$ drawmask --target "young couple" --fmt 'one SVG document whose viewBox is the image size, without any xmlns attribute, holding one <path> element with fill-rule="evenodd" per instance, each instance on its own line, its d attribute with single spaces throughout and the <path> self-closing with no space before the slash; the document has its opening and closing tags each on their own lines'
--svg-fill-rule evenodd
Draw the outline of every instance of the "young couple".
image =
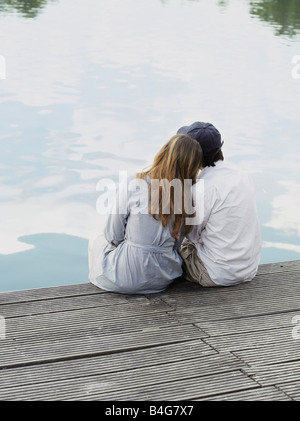
<svg viewBox="0 0 300 421">
<path fill-rule="evenodd" d="M 118 208 L 123 211 L 110 213 L 103 234 L 98 236 L 89 246 L 90 282 L 104 290 L 132 294 L 155 293 L 165 290 L 173 281 L 181 276 L 204 287 L 229 286 L 248 281 L 254 278 L 259 264 L 261 245 L 254 187 L 248 177 L 241 172 L 226 165 L 223 157 L 221 136 L 218 130 L 210 123 L 195 122 L 190 126 L 183 126 L 158 152 L 150 169 L 136 175 L 131 181 L 131 186 L 126 193 L 118 196 Z M 183 186 L 186 180 L 190 180 L 191 189 L 179 188 L 177 183 L 166 193 L 166 188 L 175 178 Z M 189 202 L 196 204 L 194 213 L 186 209 Z M 154 188 L 153 180 L 161 181 L 159 188 Z M 201 218 L 197 218 L 197 207 L 201 208 Z M 140 188 L 142 179 L 148 188 Z"/>
</svg>

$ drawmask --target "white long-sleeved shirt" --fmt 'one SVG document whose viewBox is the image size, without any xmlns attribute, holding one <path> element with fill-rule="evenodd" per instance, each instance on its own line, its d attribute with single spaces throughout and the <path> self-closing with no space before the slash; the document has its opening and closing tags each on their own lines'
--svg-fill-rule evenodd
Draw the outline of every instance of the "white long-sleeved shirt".
<svg viewBox="0 0 300 421">
<path fill-rule="evenodd" d="M 203 262 L 213 282 L 219 285 L 228 286 L 252 280 L 255 275 L 260 261 L 261 243 L 259 223 L 257 214 L 255 188 L 252 182 L 247 175 L 235 169 L 230 168 L 224 161 L 218 161 L 215 167 L 207 167 L 201 172 L 200 179 L 204 181 L 204 207 L 203 221 L 194 227 L 188 237 L 196 246 L 198 255 Z M 193 198 L 199 197 L 200 190 L 203 186 L 198 182 L 193 187 Z"/>
</svg>

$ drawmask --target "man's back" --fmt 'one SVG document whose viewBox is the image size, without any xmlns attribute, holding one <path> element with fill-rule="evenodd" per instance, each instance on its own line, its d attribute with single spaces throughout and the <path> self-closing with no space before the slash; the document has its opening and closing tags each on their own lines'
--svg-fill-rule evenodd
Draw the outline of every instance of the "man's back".
<svg viewBox="0 0 300 421">
<path fill-rule="evenodd" d="M 260 259 L 261 241 L 256 206 L 255 190 L 253 184 L 247 175 L 229 167 L 222 161 L 217 161 L 214 167 L 207 167 L 202 171 L 200 179 L 204 181 L 204 219 L 201 225 L 195 226 L 189 238 L 196 246 L 198 255 L 203 262 L 212 280 L 217 284 L 226 286 L 251 280 L 255 276 Z M 201 186 L 197 183 L 194 187 L 194 195 Z"/>
</svg>

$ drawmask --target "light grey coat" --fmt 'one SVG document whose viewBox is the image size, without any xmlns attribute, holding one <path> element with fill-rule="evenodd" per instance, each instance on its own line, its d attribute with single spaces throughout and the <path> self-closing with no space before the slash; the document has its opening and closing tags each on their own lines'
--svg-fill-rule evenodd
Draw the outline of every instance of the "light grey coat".
<svg viewBox="0 0 300 421">
<path fill-rule="evenodd" d="M 156 293 L 165 290 L 174 280 L 182 275 L 182 260 L 177 251 L 181 242 L 173 238 L 168 227 L 164 228 L 161 222 L 154 219 L 148 212 L 148 191 L 133 191 L 131 184 L 131 190 L 119 196 L 117 210 L 120 205 L 124 213 L 110 213 L 105 227 L 104 234 L 98 236 L 94 242 L 89 246 L 90 281 L 101 289 L 122 293 L 138 294 L 147 293 Z M 135 178 L 131 182 L 136 183 Z"/>
</svg>

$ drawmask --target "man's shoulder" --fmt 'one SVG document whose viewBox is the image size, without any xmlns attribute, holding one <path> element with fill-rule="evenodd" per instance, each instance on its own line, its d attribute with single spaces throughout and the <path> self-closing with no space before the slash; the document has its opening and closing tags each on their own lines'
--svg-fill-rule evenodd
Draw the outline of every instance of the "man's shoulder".
<svg viewBox="0 0 300 421">
<path fill-rule="evenodd" d="M 218 161 L 214 167 L 207 167 L 200 173 L 199 180 L 203 180 L 212 184 L 218 183 L 219 180 L 223 184 L 224 179 L 231 179 L 235 180 L 244 178 L 249 180 L 249 177 L 247 173 L 244 169 L 239 166 L 235 164 L 222 161 Z"/>
<path fill-rule="evenodd" d="M 209 196 L 213 195 L 217 197 L 225 195 L 230 191 L 235 190 L 235 191 L 243 189 L 254 189 L 254 184 L 249 176 L 246 171 L 236 165 L 229 164 L 223 162 L 217 163 L 215 167 L 207 167 L 201 172 L 199 177 L 196 183 L 193 187 L 194 194 L 195 193 L 202 189 L 205 193 L 205 196 Z"/>
</svg>

